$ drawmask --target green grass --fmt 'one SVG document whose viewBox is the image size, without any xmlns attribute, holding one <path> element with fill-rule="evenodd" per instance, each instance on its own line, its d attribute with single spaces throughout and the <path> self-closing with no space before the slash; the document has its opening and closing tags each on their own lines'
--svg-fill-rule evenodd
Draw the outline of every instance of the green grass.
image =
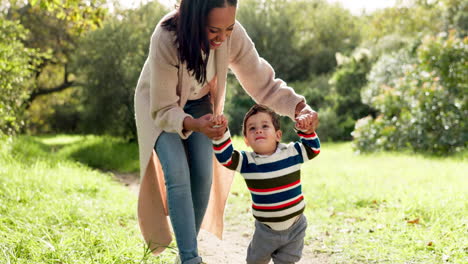
<svg viewBox="0 0 468 264">
<path fill-rule="evenodd" d="M 138 148 L 137 144 L 131 144 L 119 138 L 88 135 L 84 136 L 77 136 L 63 135 L 57 136 L 44 136 L 37 138 L 40 142 L 48 146 L 52 152 L 57 152 L 58 156 L 66 157 L 84 164 L 92 168 L 108 171 L 117 171 L 123 173 L 139 171 L 138 154 Z"/>
<path fill-rule="evenodd" d="M 123 142 L 105 137 L 61 137 L 22 137 L 12 140 L 2 140 L 0 150 L 0 263 L 155 263 L 171 263 L 174 257 L 173 249 L 159 257 L 150 257 L 141 238 L 136 217 L 136 199 L 135 195 L 112 179 L 111 175 L 94 170 L 75 160 L 88 161 L 97 155 L 87 150 L 92 149 L 99 150 L 99 146 L 110 147 L 112 142 L 120 146 Z M 106 163 L 108 158 L 124 156 L 120 153 L 99 160 Z M 116 165 L 105 169 L 120 169 Z M 108 149 L 99 153 L 109 154 Z M 116 147 L 119 151 L 126 148 Z"/>
<path fill-rule="evenodd" d="M 434 158 L 417 155 L 392 153 L 380 153 L 369 155 L 355 155 L 352 151 L 349 143 L 342 144 L 323 144 L 321 153 L 317 158 L 303 165 L 302 181 L 307 204 L 306 213 L 309 224 L 306 242 L 316 252 L 330 255 L 330 263 L 468 263 L 468 160 L 464 154 L 453 158 Z M 242 178 L 236 175 L 232 191 L 235 195 L 231 196 L 228 202 L 231 209 L 229 217 L 253 222 L 245 209 L 248 205 L 250 198 Z M 245 148 L 238 138 L 234 143 L 238 148 Z"/>
<path fill-rule="evenodd" d="M 316 253 L 329 255 L 329 263 L 468 263 L 468 165 L 466 152 L 450 158 L 436 158 L 405 153 L 382 153 L 367 155 L 354 155 L 349 143 L 341 144 L 323 144 L 321 155 L 303 166 L 303 184 L 307 205 L 306 213 L 309 224 L 306 242 Z M 21 136 L 16 139 L 0 139 L 0 263 L 172 263 L 175 250 L 169 249 L 160 256 L 153 257 L 148 254 L 141 239 L 136 216 L 136 196 L 112 179 L 112 175 L 102 171 L 137 172 L 138 168 L 137 146 L 112 137 L 59 135 L 35 137 Z M 241 177 L 237 175 L 230 195 L 226 217 L 244 224 L 251 224 L 253 220 L 249 210 L 250 198 Z M 234 143 L 237 147 L 245 149 L 241 139 L 235 138 Z"/>
</svg>

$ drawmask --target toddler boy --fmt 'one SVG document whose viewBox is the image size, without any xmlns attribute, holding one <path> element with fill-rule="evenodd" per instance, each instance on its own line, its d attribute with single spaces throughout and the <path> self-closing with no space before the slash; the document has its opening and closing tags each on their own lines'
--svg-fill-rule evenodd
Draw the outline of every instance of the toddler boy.
<svg viewBox="0 0 468 264">
<path fill-rule="evenodd" d="M 238 171 L 244 178 L 252 197 L 252 212 L 255 219 L 255 231 L 249 246 L 246 259 L 248 264 L 266 264 L 272 259 L 275 264 L 292 263 L 299 261 L 302 255 L 305 233 L 307 225 L 306 219 L 303 213 L 305 205 L 300 178 L 300 168 L 301 164 L 317 156 L 320 151 L 320 142 L 315 132 L 309 134 L 298 132 L 300 141 L 287 144 L 280 143 L 282 134 L 278 116 L 270 109 L 261 105 L 254 105 L 245 115 L 243 123 L 243 133 L 245 142 L 254 152 L 234 150 L 228 128 L 221 139 L 213 140 L 213 146 L 216 158 L 221 164 L 229 169 Z M 296 119 L 296 128 L 300 131 L 307 131 L 311 122 L 307 116 Z M 226 117 L 221 115 L 213 118 L 214 124 L 219 125 L 227 123 Z"/>
</svg>

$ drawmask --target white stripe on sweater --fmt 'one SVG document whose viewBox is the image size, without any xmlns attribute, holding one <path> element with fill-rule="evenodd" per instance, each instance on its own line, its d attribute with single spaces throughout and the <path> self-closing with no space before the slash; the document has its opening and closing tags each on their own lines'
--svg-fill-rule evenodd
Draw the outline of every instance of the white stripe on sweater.
<svg viewBox="0 0 468 264">
<path fill-rule="evenodd" d="M 228 147 L 232 146 L 232 142 L 229 142 L 231 143 L 225 145 L 222 149 L 218 150 L 213 149 L 215 154 L 220 154 L 224 152 Z"/>
<path fill-rule="evenodd" d="M 268 172 L 254 173 L 243 172 L 242 175 L 245 179 L 269 179 L 287 175 L 288 174 L 295 172 L 300 170 L 301 164 L 296 164 L 294 165 L 280 170 Z"/>
<path fill-rule="evenodd" d="M 303 199 L 301 202 L 294 206 L 290 208 L 284 210 L 278 211 L 259 211 L 252 208 L 252 214 L 258 217 L 280 217 L 288 215 L 298 211 L 305 207 L 305 203 Z"/>
<path fill-rule="evenodd" d="M 222 138 L 217 140 L 212 140 L 213 144 L 219 145 L 220 144 L 225 141 L 231 137 L 230 131 L 228 129 L 224 134 Z"/>
</svg>

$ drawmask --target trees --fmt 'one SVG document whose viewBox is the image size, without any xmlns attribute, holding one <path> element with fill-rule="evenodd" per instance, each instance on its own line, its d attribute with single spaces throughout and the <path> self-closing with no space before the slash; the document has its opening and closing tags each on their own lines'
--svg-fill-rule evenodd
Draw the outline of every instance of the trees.
<svg viewBox="0 0 468 264">
<path fill-rule="evenodd" d="M 76 47 L 76 41 L 82 34 L 98 27 L 105 13 L 102 5 L 106 2 L 102 0 L 83 1 L 41 0 L 32 0 L 22 4 L 21 2 L 13 1 L 8 13 L 8 19 L 19 20 L 23 26 L 29 30 L 30 34 L 24 40 L 24 45 L 28 47 L 37 49 L 41 51 L 50 53 L 50 56 L 44 57 L 38 66 L 35 71 L 35 80 L 29 96 L 25 102 L 27 107 L 39 96 L 60 91 L 76 85 L 73 74 L 70 70 L 69 66 L 71 54 Z"/>
<path fill-rule="evenodd" d="M 134 10 L 127 10 L 122 13 L 110 17 L 104 21 L 103 27 L 86 35 L 79 45 L 79 50 L 76 54 L 76 63 L 74 67 L 79 70 L 79 76 L 86 84 L 82 93 L 83 105 L 81 128 L 86 133 L 105 133 L 130 138 L 136 138 L 133 98 L 135 89 L 141 69 L 147 57 L 150 38 L 152 32 L 157 23 L 167 11 L 159 2 L 153 2 Z"/>
<path fill-rule="evenodd" d="M 248 0 L 240 2 L 237 17 L 252 39 L 259 54 L 269 62 L 275 70 L 277 77 L 284 80 L 300 94 L 304 95 L 314 109 L 321 111 L 330 103 L 325 99 L 329 93 L 329 85 L 327 80 L 336 67 L 335 52 L 341 52 L 347 55 L 358 45 L 360 38 L 358 20 L 346 10 L 336 5 L 329 4 L 325 1 L 315 0 L 303 0 L 289 1 L 283 0 L 261 1 Z M 232 77 L 228 85 L 227 100 L 225 109 L 232 125 L 231 128 L 233 133 L 240 133 L 240 126 L 243 115 L 254 102 L 241 89 Z M 297 138 L 285 128 L 284 139 L 288 140 Z M 288 119 L 283 118 L 282 122 L 285 127 L 293 127 Z M 320 133 L 327 133 L 334 129 L 334 126 L 323 126 L 323 121 L 321 127 L 325 128 L 330 131 L 321 131 Z M 238 131 L 235 127 L 239 127 Z"/>
<path fill-rule="evenodd" d="M 9 21 L 0 16 L 0 133 L 11 134 L 18 132 L 24 123 L 22 102 L 27 98 L 30 92 L 29 85 L 29 80 L 36 68 L 40 55 L 37 50 L 25 47 L 22 41 L 27 37 L 27 32 L 18 21 Z"/>
<path fill-rule="evenodd" d="M 55 93 L 79 85 L 76 81 L 73 71 L 70 67 L 70 58 L 76 47 L 76 41 L 83 33 L 96 28 L 105 14 L 102 7 L 104 0 L 81 1 L 43 0 L 29 1 L 11 1 L 7 4 L 2 3 L 2 20 L 9 24 L 16 23 L 20 38 L 13 37 L 4 53 L 12 49 L 18 50 L 11 56 L 25 69 L 29 69 L 29 74 L 23 75 L 21 83 L 12 84 L 12 89 L 16 91 L 22 90 L 21 95 L 15 96 L 15 102 L 18 106 L 16 110 L 28 109 L 28 121 L 36 119 L 51 108 L 48 103 L 34 105 L 35 111 L 31 111 L 30 105 L 40 96 Z M 15 111 L 15 120 L 21 119 L 22 111 Z M 10 41 L 7 38 L 1 40 Z M 26 57 L 30 59 L 21 59 Z"/>
</svg>

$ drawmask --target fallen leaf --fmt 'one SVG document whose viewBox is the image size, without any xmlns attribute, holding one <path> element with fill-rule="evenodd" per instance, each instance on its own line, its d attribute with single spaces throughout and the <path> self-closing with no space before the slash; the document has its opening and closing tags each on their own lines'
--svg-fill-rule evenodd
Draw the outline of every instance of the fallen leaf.
<svg viewBox="0 0 468 264">
<path fill-rule="evenodd" d="M 419 220 L 421 219 L 417 218 L 415 219 L 406 221 L 408 222 L 406 223 L 413 224 L 419 224 Z"/>
</svg>

